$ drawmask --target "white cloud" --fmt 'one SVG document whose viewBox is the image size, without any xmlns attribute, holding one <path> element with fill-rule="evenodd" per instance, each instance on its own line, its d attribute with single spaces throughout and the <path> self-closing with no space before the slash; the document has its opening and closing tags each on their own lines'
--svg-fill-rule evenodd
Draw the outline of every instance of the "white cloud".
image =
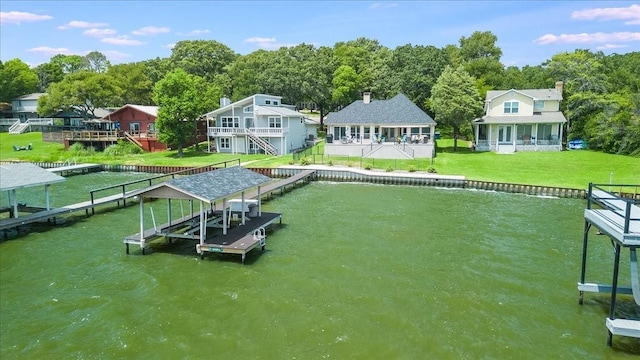
<svg viewBox="0 0 640 360">
<path fill-rule="evenodd" d="M 171 44 L 167 44 L 162 47 L 169 49 L 173 49 L 175 47 L 176 43 L 169 43 Z"/>
<path fill-rule="evenodd" d="M 533 41 L 536 43 L 543 45 L 556 43 L 565 44 L 579 44 L 602 43 L 610 43 L 623 42 L 640 41 L 640 32 L 623 32 L 605 33 L 600 32 L 596 33 L 565 34 L 556 35 L 552 34 L 546 34 Z"/>
<path fill-rule="evenodd" d="M 604 45 L 596 47 L 597 50 L 607 50 L 620 48 L 624 48 L 628 47 L 628 45 L 616 44 L 604 44 Z"/>
<path fill-rule="evenodd" d="M 210 33 L 210 30 L 206 29 L 202 30 L 197 30 L 199 29 L 186 33 L 180 33 L 177 35 L 185 36 L 189 37 L 202 35 Z"/>
<path fill-rule="evenodd" d="M 113 50 L 108 50 L 106 51 L 102 51 L 100 52 L 104 55 L 111 61 L 125 60 L 125 59 L 130 57 L 131 55 L 129 54 Z"/>
<path fill-rule="evenodd" d="M 10 12 L 0 12 L 0 23 L 15 24 L 20 24 L 23 22 L 33 22 L 53 19 L 53 17 L 48 15 L 41 15 L 30 13 L 24 12 L 12 11 Z"/>
<path fill-rule="evenodd" d="M 126 36 L 119 36 L 115 37 L 112 37 L 102 38 L 101 41 L 102 42 L 115 45 L 119 45 L 132 46 L 141 45 L 145 43 L 143 42 L 138 40 L 130 39 Z"/>
<path fill-rule="evenodd" d="M 397 3 L 378 2 L 377 2 L 370 5 L 369 8 L 370 9 L 374 10 L 375 9 L 383 9 L 395 7 L 397 6 Z"/>
<path fill-rule="evenodd" d="M 148 27 L 143 27 L 139 29 L 132 31 L 132 34 L 140 36 L 147 36 L 170 32 L 170 28 L 166 27 L 146 26 Z"/>
<path fill-rule="evenodd" d="M 71 54 L 72 52 L 67 48 L 61 47 L 63 48 L 54 48 L 46 46 L 41 46 L 39 47 L 31 48 L 26 50 L 26 51 L 31 52 L 40 53 L 51 56 L 59 54 Z"/>
<path fill-rule="evenodd" d="M 58 29 L 62 30 L 76 28 L 96 28 L 108 26 L 108 24 L 106 23 L 92 23 L 84 21 L 79 21 L 75 20 L 61 26 L 58 26 Z"/>
<path fill-rule="evenodd" d="M 87 36 L 98 37 L 104 37 L 111 36 L 116 34 L 116 31 L 112 29 L 105 29 L 91 28 L 93 29 L 86 30 L 82 33 Z"/>
<path fill-rule="evenodd" d="M 264 49 L 278 49 L 281 47 L 288 47 L 295 46 L 295 44 L 281 43 L 277 42 L 275 38 L 252 37 L 244 40 L 244 41 L 248 43 L 252 43 L 256 44 L 259 48 Z"/>
<path fill-rule="evenodd" d="M 601 21 L 614 20 L 625 20 L 624 24 L 631 25 L 640 25 L 640 4 L 633 4 L 626 8 L 597 8 L 578 11 L 574 11 L 571 16 L 573 19 L 586 20 L 597 20 Z"/>
</svg>

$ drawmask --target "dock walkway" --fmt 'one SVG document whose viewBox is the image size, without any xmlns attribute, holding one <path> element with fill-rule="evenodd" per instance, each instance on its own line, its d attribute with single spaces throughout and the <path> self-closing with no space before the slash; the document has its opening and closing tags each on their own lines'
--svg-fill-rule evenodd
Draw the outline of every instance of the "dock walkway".
<svg viewBox="0 0 640 360">
<path fill-rule="evenodd" d="M 318 170 L 302 170 L 296 174 L 281 180 L 265 185 L 260 188 L 260 196 L 266 196 L 270 194 L 275 191 L 280 190 L 281 193 L 283 193 L 285 188 L 290 185 L 295 186 L 298 182 L 303 181 L 307 181 L 313 178 Z M 254 199 L 258 197 L 258 189 L 249 192 L 245 195 L 247 199 Z"/>
<path fill-rule="evenodd" d="M 48 168 L 49 171 L 63 175 L 71 173 L 83 173 L 97 170 L 102 168 L 102 165 L 98 164 L 76 164 L 72 165 L 69 165 L 52 168 Z"/>
<path fill-rule="evenodd" d="M 604 190 L 607 185 L 589 184 L 587 207 L 584 212 L 584 229 L 581 276 L 578 284 L 579 296 L 579 303 L 583 304 L 584 292 L 611 293 L 609 314 L 605 322 L 608 333 L 607 345 L 612 346 L 613 335 L 640 338 L 640 319 L 629 319 L 616 317 L 616 299 L 618 294 L 631 294 L 637 306 L 640 306 L 640 284 L 636 249 L 640 247 L 640 208 L 636 199 L 624 198 L 612 192 Z M 611 284 L 586 283 L 586 270 L 589 233 L 592 226 L 596 227 L 600 233 L 608 236 L 611 240 L 614 252 L 613 274 Z M 630 270 L 631 286 L 618 286 L 618 280 L 620 257 L 622 248 L 628 248 L 630 255 Z M 618 187 L 633 186 L 637 188 L 638 185 L 615 185 Z M 595 204 L 599 208 L 592 208 Z"/>
</svg>

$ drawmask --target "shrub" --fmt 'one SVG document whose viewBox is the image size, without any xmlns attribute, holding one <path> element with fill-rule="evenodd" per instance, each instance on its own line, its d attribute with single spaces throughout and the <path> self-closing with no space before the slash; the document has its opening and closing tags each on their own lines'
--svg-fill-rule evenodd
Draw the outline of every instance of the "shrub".
<svg viewBox="0 0 640 360">
<path fill-rule="evenodd" d="M 416 170 L 415 166 L 411 165 L 408 167 L 408 172 L 415 172 Z"/>
<path fill-rule="evenodd" d="M 392 166 L 390 165 L 384 170 L 387 172 L 393 172 L 394 170 Z"/>
<path fill-rule="evenodd" d="M 436 169 L 432 166 L 431 166 L 427 168 L 427 172 L 430 173 L 437 173 Z"/>
<path fill-rule="evenodd" d="M 311 160 L 307 157 L 302 157 L 300 161 L 300 165 L 301 165 L 305 166 L 310 164 L 311 162 Z"/>
<path fill-rule="evenodd" d="M 334 165 L 332 160 L 329 160 L 327 164 L 329 166 L 333 166 Z"/>
<path fill-rule="evenodd" d="M 364 165 L 364 169 L 369 170 L 371 170 L 373 168 L 372 164 L 368 163 Z"/>
<path fill-rule="evenodd" d="M 69 146 L 68 151 L 70 153 L 74 156 L 79 156 L 84 154 L 85 152 L 85 146 L 81 143 L 73 143 L 73 144 Z"/>
</svg>

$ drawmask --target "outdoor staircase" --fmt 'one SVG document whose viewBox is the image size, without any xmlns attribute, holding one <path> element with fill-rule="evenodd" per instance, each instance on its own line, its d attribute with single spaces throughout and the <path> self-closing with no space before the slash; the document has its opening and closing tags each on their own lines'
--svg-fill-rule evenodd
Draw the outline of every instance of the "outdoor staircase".
<svg viewBox="0 0 640 360">
<path fill-rule="evenodd" d="M 18 119 L 9 129 L 9 134 L 20 134 L 24 132 L 28 129 L 30 124 L 29 125 L 28 119 L 25 123 L 21 123 Z"/>
<path fill-rule="evenodd" d="M 133 143 L 139 147 L 143 150 L 146 150 L 142 144 L 134 137 L 126 131 L 123 131 L 124 135 L 127 140 Z"/>
<path fill-rule="evenodd" d="M 249 139 L 252 141 L 268 154 L 275 156 L 277 156 L 278 152 L 276 148 L 271 144 L 258 136 L 252 131 L 249 129 L 245 129 L 245 132 Z"/>
</svg>

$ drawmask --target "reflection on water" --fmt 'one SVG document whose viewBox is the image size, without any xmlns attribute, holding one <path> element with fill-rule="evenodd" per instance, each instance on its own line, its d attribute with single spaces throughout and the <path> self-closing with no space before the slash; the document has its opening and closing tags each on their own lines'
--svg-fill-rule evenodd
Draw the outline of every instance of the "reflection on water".
<svg viewBox="0 0 640 360">
<path fill-rule="evenodd" d="M 106 212 L 45 231 L 35 228 L 28 235 L 0 243 L 0 358 L 245 358 L 289 359 L 324 358 L 432 358 L 436 359 L 519 358 L 632 358 L 640 354 L 639 341 L 615 336 L 613 349 L 607 347 L 604 320 L 608 310 L 608 297 L 587 293 L 585 305 L 579 306 L 576 285 L 580 270 L 583 200 L 547 199 L 518 195 L 400 186 L 312 183 L 269 201 L 264 209 L 283 212 L 283 225 L 267 237 L 267 253 L 250 253 L 244 267 L 238 257 L 209 255 L 203 262 L 195 255 L 195 245 L 184 242 L 157 248 L 147 257 L 135 252 L 127 257 L 122 239 L 138 229 L 138 206 Z M 103 173 L 71 177 L 53 190 L 59 196 L 54 206 L 86 200 L 88 190 L 141 175 Z M 590 247 L 590 279 L 609 282 L 612 257 L 606 239 Z M 628 297 L 621 297 L 623 310 L 636 315 L 637 308 Z M 165 212 L 162 202 L 152 202 L 156 215 Z M 628 269 L 623 262 L 620 282 L 628 281 Z"/>
</svg>

